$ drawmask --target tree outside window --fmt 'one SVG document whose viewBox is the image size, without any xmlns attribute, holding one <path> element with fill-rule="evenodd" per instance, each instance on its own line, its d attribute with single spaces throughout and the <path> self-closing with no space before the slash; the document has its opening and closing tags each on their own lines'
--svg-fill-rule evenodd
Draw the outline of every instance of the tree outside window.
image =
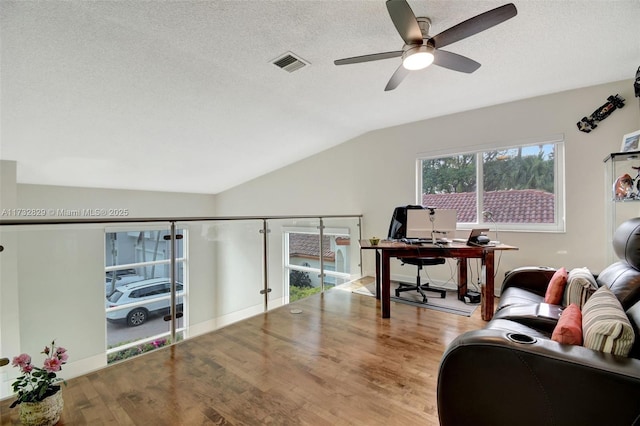
<svg viewBox="0 0 640 426">
<path fill-rule="evenodd" d="M 558 175 L 562 168 L 557 156 L 559 143 L 541 143 L 541 144 L 452 155 L 420 160 L 421 180 L 421 205 L 439 208 L 450 208 L 458 210 L 458 223 L 493 223 L 510 224 L 524 227 L 548 224 L 555 225 L 559 222 Z"/>
</svg>

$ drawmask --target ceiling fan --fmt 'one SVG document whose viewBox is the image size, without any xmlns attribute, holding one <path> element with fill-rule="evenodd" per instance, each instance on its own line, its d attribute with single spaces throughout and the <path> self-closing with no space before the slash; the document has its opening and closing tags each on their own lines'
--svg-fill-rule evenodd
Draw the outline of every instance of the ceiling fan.
<svg viewBox="0 0 640 426">
<path fill-rule="evenodd" d="M 478 15 L 460 23 L 432 37 L 428 33 L 431 22 L 429 18 L 423 17 L 416 18 L 406 0 L 387 0 L 386 5 L 392 21 L 405 43 L 402 50 L 378 53 L 341 59 L 334 61 L 334 65 L 342 65 L 373 61 L 398 57 L 402 57 L 402 63 L 396 70 L 385 87 L 385 91 L 394 90 L 411 71 L 423 69 L 433 64 L 449 69 L 466 73 L 471 73 L 477 70 L 481 64 L 467 57 L 440 49 L 446 46 L 485 30 L 516 16 L 517 10 L 514 4 L 510 3 Z"/>
</svg>

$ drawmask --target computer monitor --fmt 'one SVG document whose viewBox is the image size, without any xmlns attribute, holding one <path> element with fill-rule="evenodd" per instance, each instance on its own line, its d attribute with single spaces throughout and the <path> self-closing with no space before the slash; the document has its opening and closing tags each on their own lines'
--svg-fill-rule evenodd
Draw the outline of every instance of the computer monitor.
<svg viewBox="0 0 640 426">
<path fill-rule="evenodd" d="M 434 230 L 435 239 L 452 238 L 455 233 L 457 222 L 457 210 L 451 209 L 423 208 L 425 209 L 413 209 L 407 210 L 406 238 L 411 239 L 430 239 Z"/>
</svg>

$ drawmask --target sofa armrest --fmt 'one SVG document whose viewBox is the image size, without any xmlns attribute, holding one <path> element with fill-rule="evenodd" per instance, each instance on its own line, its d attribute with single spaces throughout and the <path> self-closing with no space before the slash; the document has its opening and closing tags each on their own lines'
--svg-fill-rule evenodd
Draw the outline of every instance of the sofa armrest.
<svg viewBox="0 0 640 426">
<path fill-rule="evenodd" d="M 615 356 L 598 352 L 579 346 L 562 345 L 549 339 L 536 337 L 529 343 L 518 343 L 517 339 L 525 340 L 528 336 L 501 330 L 484 329 L 463 334 L 454 340 L 444 353 L 440 366 L 437 389 L 438 412 L 441 426 L 471 424 L 478 425 L 533 425 L 562 424 L 597 425 L 610 424 L 632 424 L 640 417 L 640 360 Z"/>
<path fill-rule="evenodd" d="M 544 296 L 550 280 L 556 271 L 556 269 L 548 267 L 530 267 L 520 267 L 508 272 L 504 278 L 501 290 L 503 292 L 510 287 L 515 287 L 524 289 L 532 292 L 537 295 Z"/>
</svg>

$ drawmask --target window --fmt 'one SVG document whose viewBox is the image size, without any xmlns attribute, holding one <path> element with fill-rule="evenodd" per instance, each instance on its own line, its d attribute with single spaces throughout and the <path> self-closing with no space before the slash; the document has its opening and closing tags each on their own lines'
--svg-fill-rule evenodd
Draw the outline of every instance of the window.
<svg viewBox="0 0 640 426">
<path fill-rule="evenodd" d="M 105 236 L 105 284 L 106 300 L 105 309 L 107 324 L 107 346 L 108 362 L 117 361 L 139 353 L 159 347 L 169 343 L 170 325 L 163 317 L 170 312 L 171 299 L 170 267 L 172 252 L 168 230 L 148 228 L 143 230 L 109 230 Z M 176 312 L 180 313 L 184 312 L 186 258 L 185 254 L 185 238 L 176 240 Z M 176 324 L 179 331 L 178 338 L 182 338 L 184 327 L 184 319 L 179 317 Z M 177 230 L 178 234 L 186 237 L 186 230 Z"/>
<path fill-rule="evenodd" d="M 418 191 L 420 203 L 425 206 L 456 209 L 459 225 L 463 228 L 474 226 L 500 226 L 500 229 L 540 231 L 564 231 L 563 152 L 563 141 L 559 139 L 496 149 L 446 155 L 418 159 L 419 183 Z"/>
<path fill-rule="evenodd" d="M 309 296 L 322 290 L 320 262 L 320 237 L 317 228 L 287 228 L 284 233 L 285 243 L 285 294 L 288 298 L 287 303 Z M 324 270 L 324 285 L 325 289 L 347 282 L 351 280 L 350 269 L 350 238 L 349 229 L 325 228 L 323 235 L 323 250 L 322 263 Z"/>
</svg>

